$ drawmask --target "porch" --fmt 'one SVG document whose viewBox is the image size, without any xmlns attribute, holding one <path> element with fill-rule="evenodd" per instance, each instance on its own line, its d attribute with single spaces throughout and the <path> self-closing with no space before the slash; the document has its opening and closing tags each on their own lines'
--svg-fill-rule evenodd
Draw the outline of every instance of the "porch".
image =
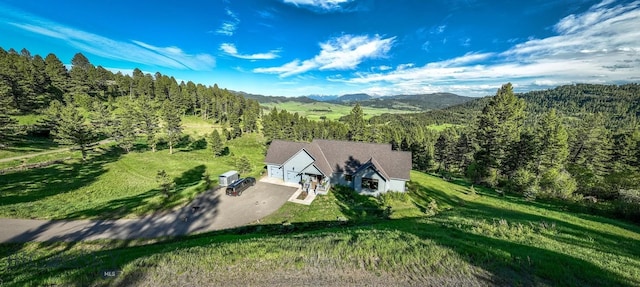
<svg viewBox="0 0 640 287">
<path fill-rule="evenodd" d="M 309 194 L 313 193 L 314 194 L 321 194 L 326 195 L 330 188 L 330 182 L 329 178 L 319 174 L 303 173 L 301 177 L 302 190 L 307 192 Z"/>
</svg>

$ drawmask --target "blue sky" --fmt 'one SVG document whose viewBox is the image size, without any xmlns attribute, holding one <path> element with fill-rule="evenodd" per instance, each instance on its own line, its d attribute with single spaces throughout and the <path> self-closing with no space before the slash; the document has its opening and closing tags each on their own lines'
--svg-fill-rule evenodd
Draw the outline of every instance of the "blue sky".
<svg viewBox="0 0 640 287">
<path fill-rule="evenodd" d="M 135 66 L 148 73 L 160 72 L 183 80 L 264 95 L 293 96 L 316 94 L 333 95 L 362 92 L 378 95 L 447 92 L 468 96 L 492 95 L 503 83 L 512 82 L 517 91 L 537 90 L 573 83 L 596 83 L 617 84 L 640 81 L 640 1 L 531 0 L 525 1 L 434 0 L 430 1 L 338 0 L 148 1 L 79 1 L 73 0 L 59 1 L 0 0 L 0 47 L 29 50 L 44 57 L 51 51 L 68 64 L 76 52 L 82 52 L 95 64 L 116 71 L 130 72 Z"/>
</svg>

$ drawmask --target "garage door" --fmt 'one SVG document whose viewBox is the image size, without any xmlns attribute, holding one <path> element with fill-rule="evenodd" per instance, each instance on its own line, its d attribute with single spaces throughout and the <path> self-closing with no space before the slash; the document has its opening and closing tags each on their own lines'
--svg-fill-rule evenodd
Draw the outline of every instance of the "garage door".
<svg viewBox="0 0 640 287">
<path fill-rule="evenodd" d="M 286 181 L 289 182 L 295 183 L 299 183 L 301 179 L 297 172 L 293 171 L 287 171 L 287 176 Z"/>
<path fill-rule="evenodd" d="M 271 168 L 270 166 L 270 173 L 271 177 L 282 179 L 283 177 L 283 169 L 276 166 L 272 166 Z"/>
</svg>

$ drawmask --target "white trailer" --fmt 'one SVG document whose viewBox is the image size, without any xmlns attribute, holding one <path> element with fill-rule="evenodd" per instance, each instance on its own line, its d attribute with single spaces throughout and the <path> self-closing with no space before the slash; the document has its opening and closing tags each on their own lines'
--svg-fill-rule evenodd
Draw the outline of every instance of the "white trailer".
<svg viewBox="0 0 640 287">
<path fill-rule="evenodd" d="M 231 184 L 235 181 L 239 179 L 239 175 L 237 171 L 233 170 L 231 170 L 219 176 L 219 185 L 222 186 L 227 186 Z"/>
</svg>

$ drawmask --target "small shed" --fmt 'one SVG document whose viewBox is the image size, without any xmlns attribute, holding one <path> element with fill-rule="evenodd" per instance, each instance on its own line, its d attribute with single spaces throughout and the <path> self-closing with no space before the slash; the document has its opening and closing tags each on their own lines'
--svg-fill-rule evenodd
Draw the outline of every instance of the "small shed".
<svg viewBox="0 0 640 287">
<path fill-rule="evenodd" d="M 237 171 L 233 170 L 226 172 L 223 174 L 219 176 L 219 182 L 220 186 L 227 186 L 239 179 L 239 175 Z"/>
</svg>

